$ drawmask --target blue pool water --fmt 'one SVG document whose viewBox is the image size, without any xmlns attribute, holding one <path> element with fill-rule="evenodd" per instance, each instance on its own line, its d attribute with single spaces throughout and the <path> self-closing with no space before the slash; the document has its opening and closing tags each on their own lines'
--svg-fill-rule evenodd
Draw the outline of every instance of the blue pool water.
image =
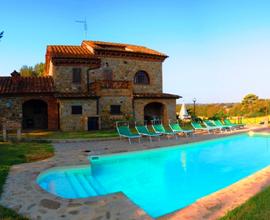
<svg viewBox="0 0 270 220">
<path fill-rule="evenodd" d="M 38 184 L 45 190 L 61 197 L 66 198 L 82 198 L 112 193 L 121 191 L 127 195 L 131 200 L 153 217 L 158 217 L 184 207 L 194 202 L 200 198 L 223 188 L 265 167 L 270 164 L 270 155 L 269 136 L 249 136 L 245 134 L 179 146 L 141 152 L 130 153 L 106 156 L 90 157 L 92 166 L 53 169 L 43 173 L 37 179 Z"/>
</svg>

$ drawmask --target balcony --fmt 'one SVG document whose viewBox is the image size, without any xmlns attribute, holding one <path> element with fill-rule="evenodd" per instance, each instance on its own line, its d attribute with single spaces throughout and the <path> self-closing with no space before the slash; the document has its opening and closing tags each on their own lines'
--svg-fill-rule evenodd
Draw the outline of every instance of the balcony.
<svg viewBox="0 0 270 220">
<path fill-rule="evenodd" d="M 90 83 L 89 84 L 89 91 L 91 91 L 95 93 L 96 95 L 100 96 L 104 95 L 108 96 L 127 95 L 132 95 L 132 82 L 130 81 L 125 81 L 115 80 L 111 81 L 105 80 L 97 80 L 97 81 Z"/>
</svg>

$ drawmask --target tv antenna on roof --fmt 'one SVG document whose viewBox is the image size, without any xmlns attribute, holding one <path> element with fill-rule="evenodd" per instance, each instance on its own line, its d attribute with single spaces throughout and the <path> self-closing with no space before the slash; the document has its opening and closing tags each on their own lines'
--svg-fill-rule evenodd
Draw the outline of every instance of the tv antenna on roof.
<svg viewBox="0 0 270 220">
<path fill-rule="evenodd" d="M 0 32 L 0 39 L 3 37 L 4 33 L 4 31 Z"/>
<path fill-rule="evenodd" d="M 88 28 L 87 27 L 87 23 L 86 18 L 83 20 L 77 20 L 74 22 L 83 24 L 83 26 L 85 34 L 85 39 L 87 39 L 87 32 Z"/>
</svg>

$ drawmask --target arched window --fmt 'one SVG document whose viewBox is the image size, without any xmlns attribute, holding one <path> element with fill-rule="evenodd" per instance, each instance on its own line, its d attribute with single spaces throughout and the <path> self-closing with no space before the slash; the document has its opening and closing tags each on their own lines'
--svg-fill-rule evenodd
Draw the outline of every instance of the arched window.
<svg viewBox="0 0 270 220">
<path fill-rule="evenodd" d="M 138 71 L 135 75 L 134 79 L 134 83 L 137 84 L 149 84 L 149 78 L 148 74 L 144 71 Z"/>
</svg>

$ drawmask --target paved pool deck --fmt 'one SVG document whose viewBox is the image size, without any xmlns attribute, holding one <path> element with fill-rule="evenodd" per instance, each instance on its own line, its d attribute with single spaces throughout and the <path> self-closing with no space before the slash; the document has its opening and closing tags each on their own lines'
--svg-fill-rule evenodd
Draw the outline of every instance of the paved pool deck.
<svg viewBox="0 0 270 220">
<path fill-rule="evenodd" d="M 46 192 L 39 187 L 36 183 L 36 179 L 39 173 L 53 167 L 62 166 L 84 165 L 90 163 L 87 159 L 87 155 L 100 155 L 149 149 L 169 146 L 178 145 L 227 136 L 237 133 L 248 131 L 247 129 L 231 133 L 211 134 L 201 134 L 186 138 L 182 137 L 176 140 L 175 138 L 163 138 L 159 141 L 150 142 L 145 137 L 140 144 L 135 142 L 130 145 L 126 140 L 91 141 L 60 143 L 54 143 L 55 153 L 54 157 L 38 162 L 21 164 L 12 166 L 5 184 L 3 192 L 0 199 L 0 204 L 6 207 L 13 209 L 22 215 L 32 219 L 46 220 L 61 219 L 75 219 L 101 220 L 109 219 L 118 220 L 153 219 L 137 206 L 121 192 L 103 196 L 94 197 L 83 199 L 63 199 Z M 191 220 L 206 219 L 217 219 L 230 210 L 238 206 L 265 187 L 270 185 L 270 166 L 222 190 L 200 199 L 192 205 L 168 215 L 159 218 L 160 220 L 169 219 L 187 219 Z M 255 130 L 266 130 L 260 126 L 259 128 L 252 128 Z"/>
</svg>

